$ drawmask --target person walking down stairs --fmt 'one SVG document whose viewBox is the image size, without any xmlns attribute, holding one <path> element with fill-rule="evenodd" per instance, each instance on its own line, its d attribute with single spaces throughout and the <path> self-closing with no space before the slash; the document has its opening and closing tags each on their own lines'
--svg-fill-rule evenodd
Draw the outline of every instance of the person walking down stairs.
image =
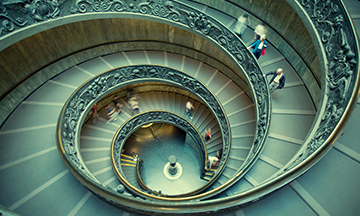
<svg viewBox="0 0 360 216">
<path fill-rule="evenodd" d="M 97 112 L 98 107 L 97 103 L 96 105 L 95 103 L 91 109 L 92 116 L 93 120 L 93 123 L 96 123 L 96 119 L 100 117 L 99 116 Z"/>
<path fill-rule="evenodd" d="M 190 116 L 191 119 L 193 119 L 192 113 L 191 112 L 194 108 L 193 104 L 189 101 L 186 103 L 186 112 L 188 116 Z"/>
<path fill-rule="evenodd" d="M 207 128 L 204 134 L 204 140 L 208 142 L 211 138 L 211 128 Z"/>
<path fill-rule="evenodd" d="M 285 85 L 285 75 L 283 73 L 283 69 L 281 68 L 279 68 L 275 71 L 274 71 L 264 74 L 263 77 L 265 77 L 269 75 L 273 75 L 269 83 L 269 86 L 271 94 L 277 89 L 282 89 Z"/>
<path fill-rule="evenodd" d="M 208 158 L 207 162 L 208 168 L 209 170 L 217 165 L 217 164 L 219 160 L 220 159 L 216 156 L 208 156 Z"/>
<path fill-rule="evenodd" d="M 111 122 L 111 121 L 115 121 L 117 120 L 118 112 L 117 113 L 115 108 L 110 105 L 112 104 L 108 104 L 105 108 L 107 112 L 107 114 L 109 118 L 107 122 L 105 123 L 107 124 Z"/>
<path fill-rule="evenodd" d="M 265 37 L 267 36 L 263 35 L 259 39 L 249 46 L 247 47 L 248 51 L 250 48 L 253 48 L 253 51 L 252 51 L 254 55 L 257 59 L 259 59 L 261 55 L 265 55 L 265 53 L 267 46 L 267 40 L 266 42 Z"/>
<path fill-rule="evenodd" d="M 118 109 L 118 113 L 120 114 L 122 110 L 122 106 L 123 106 L 120 102 L 119 104 L 118 97 L 116 96 L 114 96 L 112 101 L 117 108 Z"/>
<path fill-rule="evenodd" d="M 128 100 L 128 104 L 130 105 L 130 109 L 131 109 L 133 115 L 136 114 L 138 114 L 140 112 L 139 109 L 139 97 L 137 95 L 133 94 L 131 94 L 129 99 Z"/>
<path fill-rule="evenodd" d="M 248 14 L 244 14 L 242 15 L 241 15 L 235 23 L 235 25 L 233 29 L 236 34 L 241 38 L 244 33 L 246 29 L 248 24 L 249 24 L 249 19 Z"/>
</svg>

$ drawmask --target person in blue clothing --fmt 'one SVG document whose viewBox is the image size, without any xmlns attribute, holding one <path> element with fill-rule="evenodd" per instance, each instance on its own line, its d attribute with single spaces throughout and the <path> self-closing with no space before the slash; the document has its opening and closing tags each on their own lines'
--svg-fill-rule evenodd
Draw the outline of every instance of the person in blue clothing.
<svg viewBox="0 0 360 216">
<path fill-rule="evenodd" d="M 113 97 L 112 103 L 113 101 L 114 105 L 118 108 L 118 113 L 121 113 L 122 109 L 121 111 L 122 106 L 123 105 L 119 103 L 118 98 L 116 95 Z"/>
<path fill-rule="evenodd" d="M 248 49 L 253 48 L 253 51 L 252 51 L 256 58 L 259 59 L 260 56 L 265 54 L 265 51 L 267 47 L 267 41 L 265 39 L 266 36 L 265 35 L 261 35 L 260 39 L 257 40 L 252 44 L 248 47 L 246 48 Z"/>
<path fill-rule="evenodd" d="M 111 122 L 111 121 L 115 121 L 117 120 L 118 112 L 116 112 L 115 108 L 110 105 L 112 104 L 108 104 L 105 108 L 107 112 L 108 117 L 109 117 L 108 121 L 105 123 L 107 124 Z"/>
<path fill-rule="evenodd" d="M 280 89 L 284 87 L 285 83 L 285 75 L 283 73 L 283 69 L 281 68 L 279 68 L 275 71 L 274 71 L 267 73 L 263 75 L 265 77 L 269 75 L 273 75 L 269 83 L 269 86 L 271 94 L 277 89 Z"/>
</svg>

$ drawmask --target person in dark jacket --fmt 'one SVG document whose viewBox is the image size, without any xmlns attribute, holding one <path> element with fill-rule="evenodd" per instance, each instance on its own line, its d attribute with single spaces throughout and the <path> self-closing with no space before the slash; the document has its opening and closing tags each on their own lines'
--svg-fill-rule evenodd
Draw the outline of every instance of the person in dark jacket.
<svg viewBox="0 0 360 216">
<path fill-rule="evenodd" d="M 265 51 L 267 47 L 267 41 L 265 39 L 266 36 L 264 35 L 263 34 L 260 38 L 248 47 L 247 46 L 248 51 L 250 48 L 253 48 L 253 51 L 252 51 L 254 55 L 258 60 L 260 56 L 265 54 Z"/>
<path fill-rule="evenodd" d="M 119 103 L 118 98 L 117 96 L 114 96 L 112 101 L 114 104 L 118 109 L 118 113 L 121 113 L 122 109 L 120 108 L 122 108 L 122 104 Z"/>
<path fill-rule="evenodd" d="M 273 75 L 269 83 L 270 92 L 273 93 L 276 89 L 280 89 L 284 87 L 285 83 L 285 75 L 283 73 L 283 69 L 281 68 L 279 68 L 275 71 L 274 71 L 267 73 L 263 75 L 265 77 L 269 75 Z"/>
</svg>

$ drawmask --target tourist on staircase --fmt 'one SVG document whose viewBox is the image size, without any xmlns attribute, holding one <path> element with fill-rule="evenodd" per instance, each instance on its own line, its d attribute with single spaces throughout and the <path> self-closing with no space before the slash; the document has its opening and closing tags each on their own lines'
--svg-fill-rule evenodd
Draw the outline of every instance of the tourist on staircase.
<svg viewBox="0 0 360 216">
<path fill-rule="evenodd" d="M 266 42 L 265 37 L 267 36 L 263 35 L 259 39 L 249 46 L 247 47 L 248 51 L 250 48 L 253 48 L 253 51 L 252 51 L 254 55 L 257 59 L 259 59 L 261 55 L 265 55 L 265 53 L 267 46 L 267 40 Z"/>
<path fill-rule="evenodd" d="M 211 138 L 211 128 L 207 128 L 204 135 L 204 140 L 208 142 Z"/>
<path fill-rule="evenodd" d="M 233 29 L 236 34 L 241 38 L 242 38 L 242 36 L 246 29 L 248 24 L 249 24 L 249 21 L 248 14 L 245 14 L 241 15 L 235 23 L 234 29 Z"/>
<path fill-rule="evenodd" d="M 208 165 L 208 169 L 210 169 L 216 166 L 219 160 L 220 159 L 216 156 L 212 156 L 210 155 L 209 154 L 208 159 L 206 164 Z"/>
<path fill-rule="evenodd" d="M 255 27 L 254 32 L 254 43 L 257 39 L 258 41 L 262 35 L 267 35 L 267 29 L 264 24 L 259 24 Z"/>
<path fill-rule="evenodd" d="M 108 104 L 105 108 L 107 112 L 107 114 L 109 117 L 108 121 L 105 123 L 107 124 L 111 122 L 112 121 L 116 121 L 117 119 L 118 112 L 116 112 L 115 108 L 110 105 L 112 104 Z"/>
<path fill-rule="evenodd" d="M 93 123 L 96 123 L 96 120 L 99 116 L 97 112 L 98 107 L 97 103 L 96 105 L 95 103 L 91 109 L 93 121 Z"/>
<path fill-rule="evenodd" d="M 193 108 L 194 110 L 194 106 L 193 105 L 189 100 L 186 104 L 186 112 L 188 116 L 190 116 L 191 119 L 193 119 L 192 113 L 191 112 Z"/>
<path fill-rule="evenodd" d="M 284 87 L 285 83 L 285 75 L 283 73 L 283 69 L 281 68 L 279 68 L 275 71 L 274 71 L 267 73 L 263 75 L 265 77 L 269 75 L 273 75 L 269 83 L 269 86 L 271 94 L 277 89 L 282 89 Z"/>
<path fill-rule="evenodd" d="M 117 98 L 119 98 L 115 95 L 113 98 L 112 103 L 113 101 L 114 105 L 118 108 L 118 113 L 120 114 L 122 110 L 122 106 L 124 106 L 120 103 L 119 102 Z"/>
<path fill-rule="evenodd" d="M 133 116 L 134 114 L 138 114 L 140 112 L 139 109 L 139 97 L 137 95 L 133 94 L 131 94 L 128 100 L 128 103 L 132 112 Z"/>
</svg>

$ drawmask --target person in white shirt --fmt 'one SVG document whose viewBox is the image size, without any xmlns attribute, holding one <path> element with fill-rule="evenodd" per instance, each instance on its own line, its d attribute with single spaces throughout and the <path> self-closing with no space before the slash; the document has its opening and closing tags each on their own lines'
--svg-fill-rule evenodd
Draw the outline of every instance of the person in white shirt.
<svg viewBox="0 0 360 216">
<path fill-rule="evenodd" d="M 245 15 L 240 16 L 236 22 L 235 21 L 235 25 L 233 29 L 236 34 L 237 34 L 241 39 L 244 32 L 245 32 L 246 28 L 249 23 L 249 21 L 248 14 L 243 14 Z"/>
<path fill-rule="evenodd" d="M 269 83 L 269 86 L 271 94 L 277 89 L 282 89 L 284 87 L 285 83 L 285 75 L 283 73 L 283 69 L 281 68 L 279 68 L 275 71 L 274 71 L 264 74 L 263 77 L 265 77 L 269 75 L 273 75 Z"/>
<path fill-rule="evenodd" d="M 208 162 L 209 166 L 208 166 L 210 170 L 213 166 L 214 168 L 219 160 L 219 158 L 215 156 L 208 156 Z"/>
<path fill-rule="evenodd" d="M 193 105 L 189 100 L 186 104 L 186 112 L 188 116 L 190 116 L 191 119 L 193 119 L 191 111 L 193 111 L 191 110 L 195 108 L 194 107 Z"/>
<path fill-rule="evenodd" d="M 133 94 L 132 94 L 129 99 L 128 102 L 129 105 L 133 115 L 139 113 L 139 97 Z"/>
</svg>

